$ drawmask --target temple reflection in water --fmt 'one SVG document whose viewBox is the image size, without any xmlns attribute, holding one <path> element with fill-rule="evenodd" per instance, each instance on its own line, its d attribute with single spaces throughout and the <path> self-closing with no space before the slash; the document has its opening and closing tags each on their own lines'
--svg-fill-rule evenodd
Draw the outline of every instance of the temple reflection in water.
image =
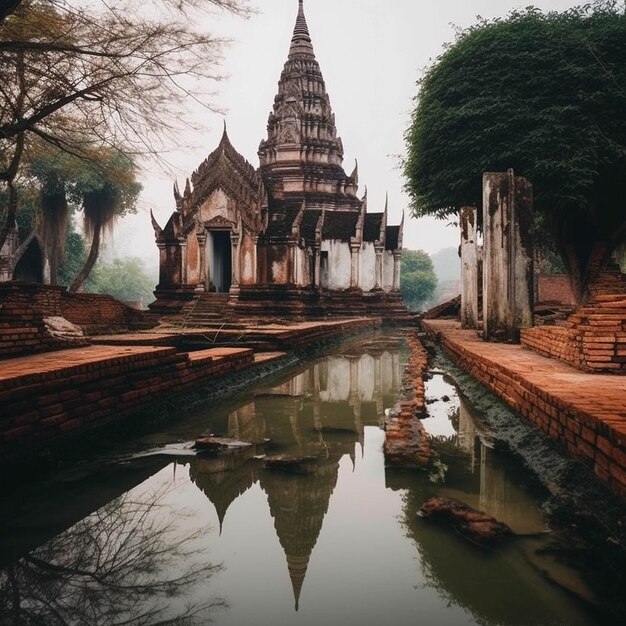
<svg viewBox="0 0 626 626">
<path fill-rule="evenodd" d="M 319 536 L 332 494 L 337 484 L 340 460 L 347 454 L 355 464 L 356 444 L 363 455 L 366 426 L 382 427 L 386 409 L 395 405 L 401 373 L 401 358 L 398 347 L 394 350 L 373 350 L 368 354 L 344 354 L 322 360 L 283 383 L 267 389 L 258 390 L 253 401 L 230 413 L 223 424 L 212 424 L 213 433 L 256 444 L 255 448 L 208 457 L 200 457 L 191 462 L 190 478 L 214 504 L 222 531 L 229 505 L 257 482 L 265 493 L 278 538 L 285 554 L 297 608 L 310 557 Z M 303 460 L 293 471 L 282 471 L 266 467 L 259 455 Z"/>
</svg>

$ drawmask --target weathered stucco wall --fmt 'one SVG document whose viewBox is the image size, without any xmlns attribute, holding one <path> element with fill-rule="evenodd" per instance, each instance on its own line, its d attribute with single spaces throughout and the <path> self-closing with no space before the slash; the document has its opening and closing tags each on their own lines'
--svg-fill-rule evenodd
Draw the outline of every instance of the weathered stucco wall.
<svg viewBox="0 0 626 626">
<path fill-rule="evenodd" d="M 328 251 L 328 265 L 329 269 L 328 286 L 329 290 L 344 290 L 350 288 L 351 270 L 351 256 L 349 243 L 337 240 L 327 240 L 322 243 L 322 251 Z"/>
<path fill-rule="evenodd" d="M 393 288 L 394 264 L 393 253 L 390 251 L 385 251 L 383 254 L 383 290 L 386 292 L 391 292 Z"/>
<path fill-rule="evenodd" d="M 376 254 L 373 242 L 365 242 L 361 248 L 360 259 L 361 264 L 360 275 L 360 286 L 363 291 L 369 291 L 375 288 L 376 284 L 376 277 L 375 273 L 376 261 Z"/>
</svg>

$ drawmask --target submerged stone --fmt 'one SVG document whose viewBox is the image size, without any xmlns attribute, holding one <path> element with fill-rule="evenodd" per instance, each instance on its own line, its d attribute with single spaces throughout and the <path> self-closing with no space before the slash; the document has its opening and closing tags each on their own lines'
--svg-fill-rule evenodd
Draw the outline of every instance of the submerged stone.
<svg viewBox="0 0 626 626">
<path fill-rule="evenodd" d="M 511 529 L 505 524 L 485 513 L 476 510 L 464 503 L 454 499 L 439 497 L 430 497 L 422 506 L 418 512 L 421 517 L 446 524 L 455 529 L 461 536 L 475 544 L 485 547 L 499 543 L 506 537 L 512 535 Z"/>
</svg>

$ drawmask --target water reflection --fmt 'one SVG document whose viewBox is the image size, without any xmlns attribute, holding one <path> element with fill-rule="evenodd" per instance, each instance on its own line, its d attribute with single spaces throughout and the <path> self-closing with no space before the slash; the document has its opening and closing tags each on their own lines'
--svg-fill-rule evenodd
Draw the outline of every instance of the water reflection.
<svg viewBox="0 0 626 626">
<path fill-rule="evenodd" d="M 594 623 L 561 590 L 547 584 L 539 572 L 544 564 L 535 553 L 546 527 L 537 503 L 541 500 L 523 468 L 490 446 L 488 434 L 449 386 L 435 392 L 451 401 L 431 403 L 442 410 L 425 427 L 438 436 L 433 444 L 440 456 L 442 482 L 433 482 L 427 473 L 385 470 L 380 426 L 399 395 L 403 362 L 400 341 L 373 342 L 327 357 L 252 393 L 239 403 L 203 407 L 184 416 L 172 429 L 156 433 L 153 439 L 167 445 L 158 454 L 178 454 L 174 464 L 156 469 L 148 479 L 105 507 L 91 494 L 83 500 L 97 502 L 98 510 L 0 573 L 0 623 L 95 624 L 137 623 L 207 623 L 207 610 L 221 601 L 206 602 L 207 594 L 228 597 L 230 609 L 217 614 L 218 624 L 377 625 L 392 620 L 394 624 L 463 625 L 581 625 Z M 453 496 L 508 523 L 521 537 L 490 553 L 480 551 L 444 529 L 417 518 L 417 509 L 431 495 Z M 188 443 L 202 433 L 252 442 L 252 447 L 193 457 Z M 284 471 L 271 467 L 266 461 L 277 458 L 303 460 Z M 144 457 L 134 462 L 170 463 L 171 457 Z M 224 561 L 218 577 L 214 563 Z M 145 452 L 145 442 L 135 445 Z"/>
<path fill-rule="evenodd" d="M 236 499 L 257 483 L 266 495 L 278 540 L 284 552 L 292 587 L 296 612 L 311 555 L 318 539 L 338 477 L 340 461 L 347 454 L 355 465 L 355 445 L 359 444 L 360 452 L 364 453 L 365 427 L 372 425 L 380 428 L 384 420 L 384 411 L 395 403 L 401 367 L 399 350 L 396 344 L 396 351 L 380 350 L 372 354 L 350 353 L 324 359 L 284 382 L 273 387 L 258 390 L 253 401 L 231 412 L 224 421 L 211 423 L 211 431 L 235 439 L 255 443 L 257 447 L 191 460 L 190 477 L 214 505 L 222 532 L 227 510 Z M 297 467 L 296 473 L 280 471 L 265 466 L 262 456 L 272 458 L 277 456 L 316 461 Z"/>
<path fill-rule="evenodd" d="M 591 623 L 579 607 L 555 588 L 546 583 L 542 570 L 548 566 L 536 552 L 542 544 L 541 535 L 549 529 L 538 505 L 543 493 L 542 488 L 531 480 L 522 464 L 492 447 L 489 435 L 475 418 L 465 400 L 452 389 L 449 382 L 438 380 L 434 387 L 451 398 L 443 411 L 436 408 L 425 422 L 426 431 L 454 433 L 432 437 L 433 446 L 439 455 L 443 468 L 439 485 L 414 476 L 387 471 L 387 485 L 404 493 L 404 524 L 408 535 L 418 547 L 425 584 L 431 586 L 457 606 L 462 607 L 480 623 L 508 626 L 541 625 L 573 625 Z M 434 495 L 455 498 L 508 524 L 518 537 L 508 544 L 489 553 L 469 544 L 451 531 L 419 517 L 418 512 L 424 501 Z"/>
<path fill-rule="evenodd" d="M 198 533 L 182 531 L 173 522 L 173 510 L 168 500 L 174 493 L 176 484 L 156 491 L 133 490 L 109 503 L 70 528 L 0 571 L 0 623 L 17 626 L 41 624 L 48 626 L 71 624 L 143 625 L 148 624 L 205 624 L 210 614 L 227 605 L 222 598 L 192 600 L 191 592 L 200 581 L 203 585 L 222 568 L 206 559 L 198 559 Z"/>
</svg>

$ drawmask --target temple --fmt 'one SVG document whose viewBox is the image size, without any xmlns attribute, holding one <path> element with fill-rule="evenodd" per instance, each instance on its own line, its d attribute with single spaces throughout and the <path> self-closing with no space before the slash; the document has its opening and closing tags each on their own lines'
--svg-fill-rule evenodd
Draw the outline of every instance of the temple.
<svg viewBox="0 0 626 626">
<path fill-rule="evenodd" d="M 160 259 L 160 275 L 152 310 L 159 313 L 178 313 L 193 300 L 222 302 L 234 312 L 248 314 L 362 314 L 407 315 L 399 291 L 403 225 L 388 225 L 387 204 L 380 212 L 368 212 L 367 191 L 359 197 L 358 163 L 350 175 L 343 170 L 343 148 L 318 62 L 315 56 L 301 0 L 287 60 L 284 66 L 268 121 L 266 138 L 261 141 L 258 152 L 260 166 L 256 170 L 230 143 L 225 125 L 220 143 L 187 181 L 183 192 L 174 185 L 176 209 L 163 228 L 152 218 Z"/>
</svg>

